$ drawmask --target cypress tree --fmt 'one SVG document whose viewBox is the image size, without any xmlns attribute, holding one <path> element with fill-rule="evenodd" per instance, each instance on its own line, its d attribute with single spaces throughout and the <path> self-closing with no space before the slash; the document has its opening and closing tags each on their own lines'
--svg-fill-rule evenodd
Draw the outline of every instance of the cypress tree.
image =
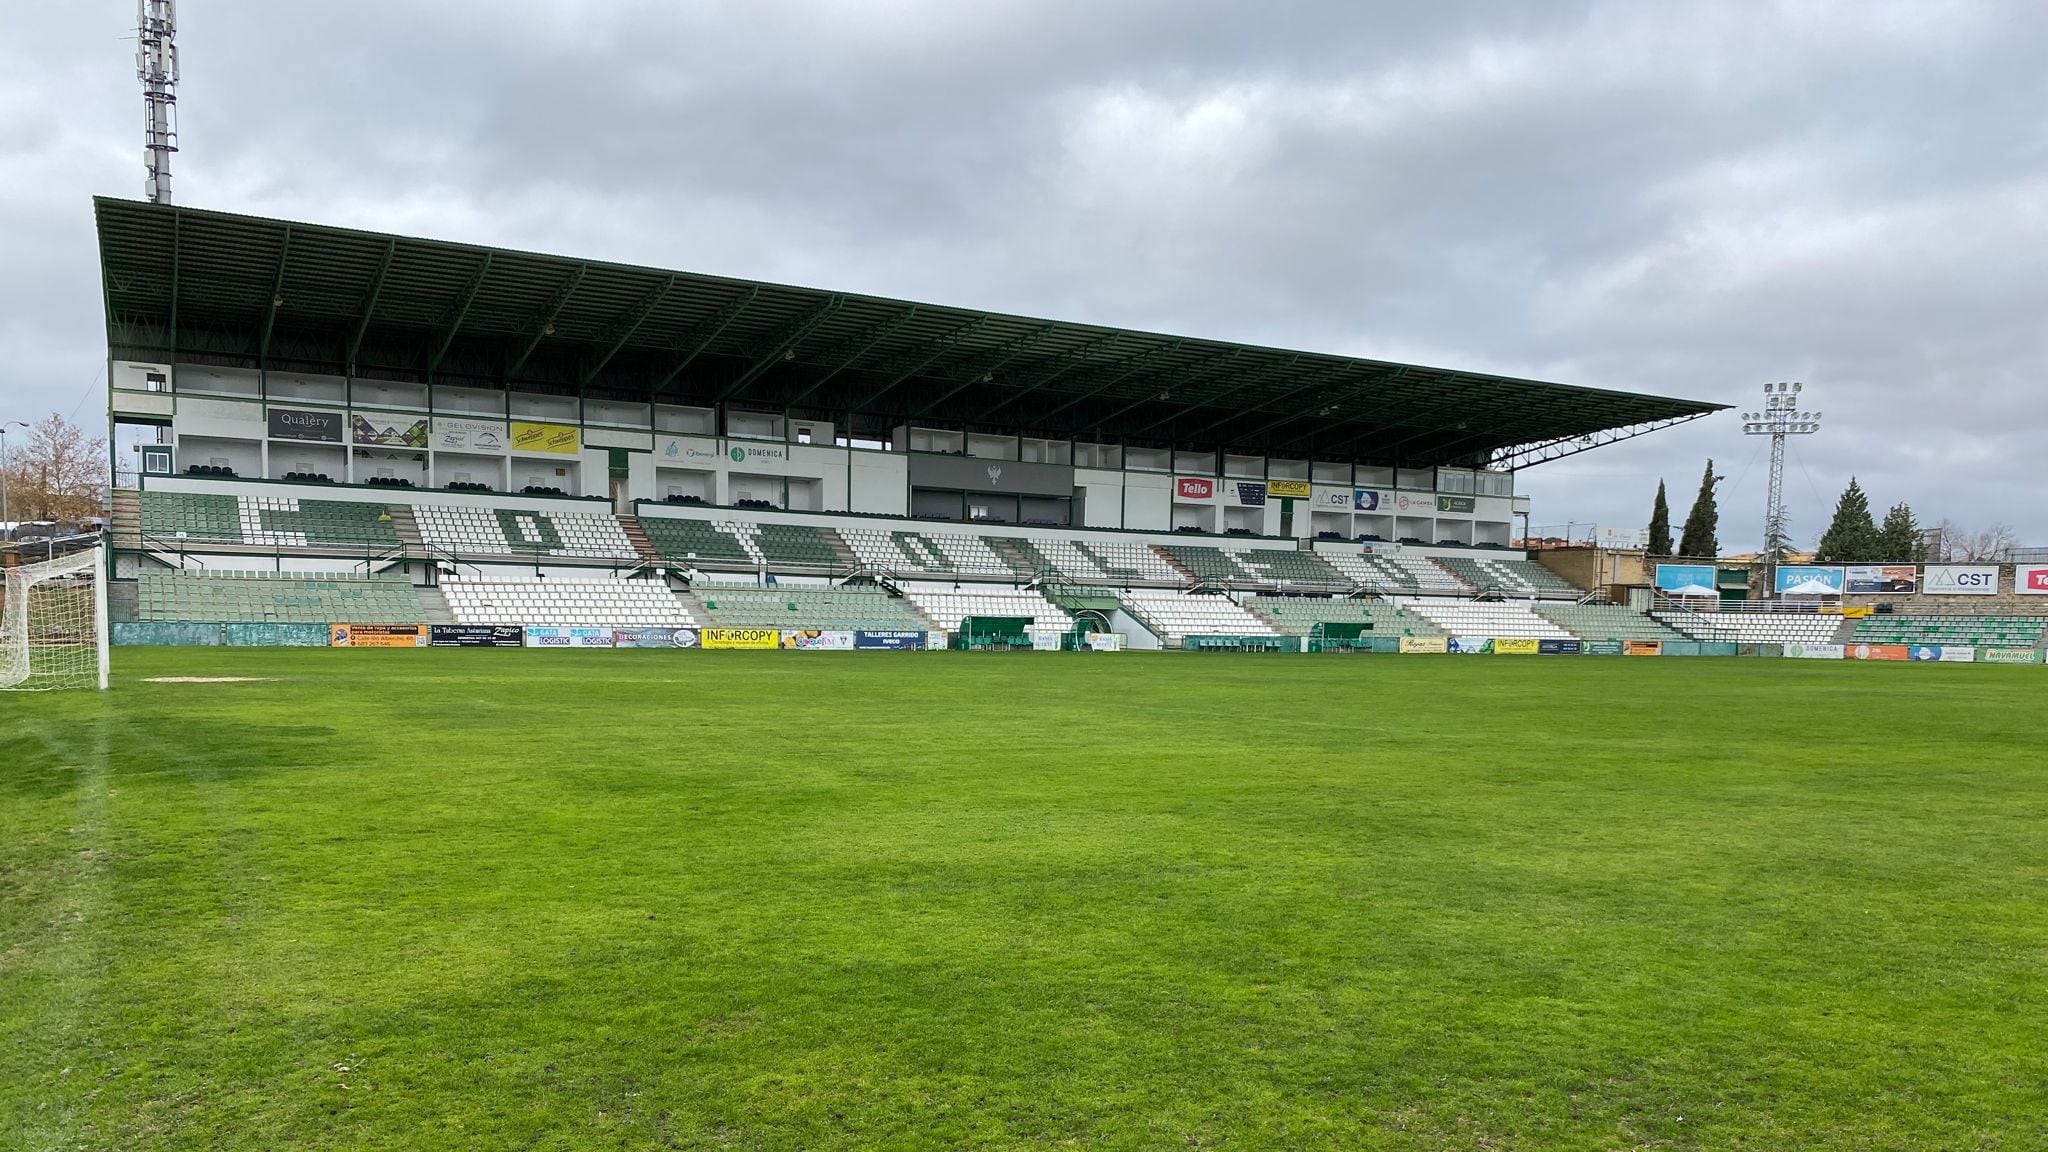
<svg viewBox="0 0 2048 1152">
<path fill-rule="evenodd" d="M 1669 510 L 1664 481 L 1660 478 L 1653 505 L 1653 510 L 1649 525 L 1647 547 L 1649 554 L 1659 556 L 1672 555 L 1672 542 Z"/>
<path fill-rule="evenodd" d="M 1854 477 L 1839 499 L 1832 523 L 1820 540 L 1816 557 L 1818 561 L 1828 563 L 1867 563 L 1883 559 L 1877 527 L 1871 515 L 1867 498 Z"/>
<path fill-rule="evenodd" d="M 1708 459 L 1698 495 L 1685 522 L 1678 548 L 1678 555 L 1686 557 L 1711 558 L 1718 556 L 1719 546 L 1717 535 L 1718 517 L 1715 490 L 1718 479 L 1714 474 L 1713 461 Z"/>
<path fill-rule="evenodd" d="M 1879 554 L 1877 559 L 1882 562 L 1918 562 L 1923 560 L 1919 527 L 1908 504 L 1902 502 L 1891 507 L 1878 531 Z"/>
</svg>

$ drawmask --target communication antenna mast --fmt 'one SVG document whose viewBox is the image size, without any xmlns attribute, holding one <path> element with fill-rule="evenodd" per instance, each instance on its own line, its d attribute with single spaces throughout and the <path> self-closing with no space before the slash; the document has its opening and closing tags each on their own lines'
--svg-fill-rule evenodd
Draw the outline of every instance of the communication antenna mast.
<svg viewBox="0 0 2048 1152">
<path fill-rule="evenodd" d="M 1821 412 L 1799 410 L 1802 383 L 1779 383 L 1763 385 L 1766 402 L 1762 411 L 1743 413 L 1745 434 L 1771 436 L 1771 450 L 1764 538 L 1767 589 L 1775 589 L 1776 567 L 1782 560 L 1787 542 L 1782 488 L 1786 436 L 1813 434 L 1820 429 Z"/>
<path fill-rule="evenodd" d="M 138 31 L 137 72 L 144 91 L 146 122 L 145 133 L 146 197 L 153 203 L 168 204 L 172 201 L 171 154 L 178 150 L 175 112 L 178 71 L 176 47 L 176 0 L 138 0 Z"/>
</svg>

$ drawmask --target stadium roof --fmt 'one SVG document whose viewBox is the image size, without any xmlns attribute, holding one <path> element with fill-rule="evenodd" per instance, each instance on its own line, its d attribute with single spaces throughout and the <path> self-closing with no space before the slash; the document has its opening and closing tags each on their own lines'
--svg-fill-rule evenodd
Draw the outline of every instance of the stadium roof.
<svg viewBox="0 0 2048 1152">
<path fill-rule="evenodd" d="M 854 435 L 873 435 L 901 423 L 1306 458 L 1394 463 L 1526 466 L 1707 414 L 1724 405 L 1123 329 L 106 198 L 95 199 L 111 356 L 122 359 L 190 362 L 699 405 L 722 403 L 836 419 Z"/>
</svg>

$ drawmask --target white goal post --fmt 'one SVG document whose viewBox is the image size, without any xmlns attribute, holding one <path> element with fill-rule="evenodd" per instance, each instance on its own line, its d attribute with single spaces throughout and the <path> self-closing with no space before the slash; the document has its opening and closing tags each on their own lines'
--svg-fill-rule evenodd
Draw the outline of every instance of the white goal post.
<svg viewBox="0 0 2048 1152">
<path fill-rule="evenodd" d="M 108 601 L 102 545 L 46 560 L 5 568 L 4 601 L 0 601 L 0 689 L 43 690 L 108 687 L 109 665 Z"/>
</svg>

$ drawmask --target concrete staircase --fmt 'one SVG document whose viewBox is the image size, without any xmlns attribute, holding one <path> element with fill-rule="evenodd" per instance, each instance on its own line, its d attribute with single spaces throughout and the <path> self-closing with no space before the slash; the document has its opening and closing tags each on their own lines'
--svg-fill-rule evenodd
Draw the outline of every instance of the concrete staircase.
<svg viewBox="0 0 2048 1152">
<path fill-rule="evenodd" d="M 1027 580 L 1041 575 L 1035 562 L 1019 546 L 1014 538 L 999 536 L 983 537 L 1001 559 L 1022 579 Z"/>
<path fill-rule="evenodd" d="M 113 547 L 118 550 L 137 550 L 141 549 L 140 508 L 139 490 L 132 488 L 115 488 L 112 492 L 112 505 L 109 523 L 110 536 Z"/>
<path fill-rule="evenodd" d="M 423 548 L 424 542 L 412 506 L 404 503 L 394 503 L 387 506 L 393 532 L 408 550 L 417 550 Z"/>
<path fill-rule="evenodd" d="M 415 590 L 419 598 L 426 621 L 430 624 L 451 624 L 455 623 L 445 596 L 437 587 L 416 586 Z"/>
<path fill-rule="evenodd" d="M 663 562 L 659 551 L 652 543 L 639 519 L 635 516 L 626 514 L 616 514 L 616 519 L 625 535 L 643 562 L 650 565 L 659 565 Z"/>
</svg>

